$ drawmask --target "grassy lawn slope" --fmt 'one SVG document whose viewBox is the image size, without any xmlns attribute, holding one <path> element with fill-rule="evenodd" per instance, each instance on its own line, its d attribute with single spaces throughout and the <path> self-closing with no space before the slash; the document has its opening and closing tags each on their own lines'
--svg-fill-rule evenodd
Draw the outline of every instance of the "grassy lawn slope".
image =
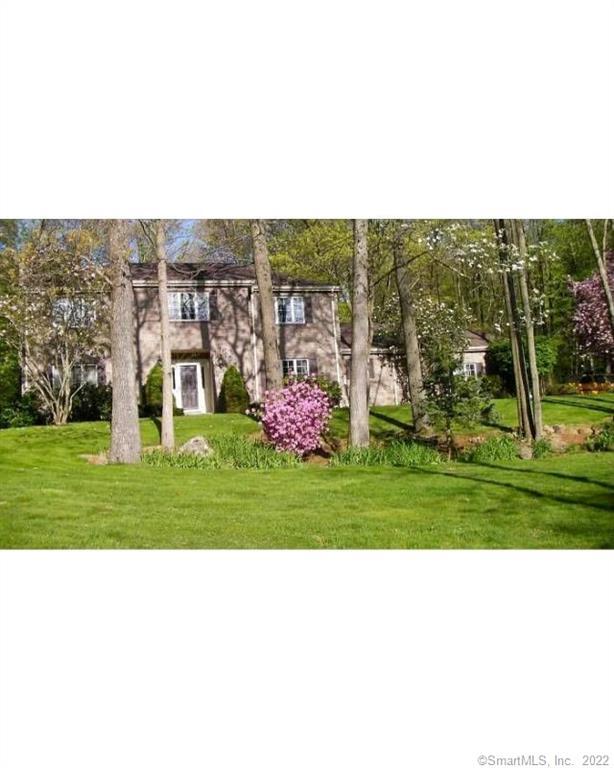
<svg viewBox="0 0 614 768">
<path fill-rule="evenodd" d="M 133 548 L 303 548 L 326 547 L 384 548 L 495 547 L 609 548 L 614 546 L 614 455 L 581 452 L 532 461 L 492 465 L 452 463 L 421 468 L 305 466 L 272 470 L 203 470 L 142 466 L 94 466 L 82 457 L 108 448 L 109 430 L 107 423 L 82 423 L 62 427 L 38 427 L 0 431 L 0 546 L 4 548 L 122 547 Z M 594 397 L 554 397 L 545 399 L 544 414 L 548 424 L 597 424 L 614 413 L 614 397 L 605 395 Z M 196 434 L 247 434 L 258 430 L 257 424 L 238 414 L 176 418 L 178 443 Z M 409 416 L 407 407 L 374 409 L 371 419 L 375 438 L 401 431 Z M 514 425 L 514 401 L 497 402 L 505 425 Z M 158 442 L 154 422 L 143 420 L 142 429 L 145 445 Z M 332 429 L 340 436 L 347 430 L 347 413 L 338 411 Z"/>
</svg>

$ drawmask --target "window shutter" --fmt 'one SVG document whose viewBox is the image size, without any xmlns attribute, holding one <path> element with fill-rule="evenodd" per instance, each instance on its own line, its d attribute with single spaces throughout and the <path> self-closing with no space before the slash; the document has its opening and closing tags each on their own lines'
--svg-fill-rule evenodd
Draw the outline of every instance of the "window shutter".
<svg viewBox="0 0 614 768">
<path fill-rule="evenodd" d="M 317 359 L 315 358 L 309 358 L 309 375 L 317 376 L 318 374 L 318 368 Z"/>
<path fill-rule="evenodd" d="M 304 296 L 304 313 L 305 323 L 312 323 L 313 319 L 312 296 Z"/>
<path fill-rule="evenodd" d="M 370 357 L 368 361 L 368 366 L 369 378 L 371 379 L 375 379 L 375 374 L 374 361 L 372 357 Z"/>
<path fill-rule="evenodd" d="M 208 295 L 209 309 L 209 321 L 215 321 L 219 320 L 219 316 L 217 296 L 217 290 L 211 290 Z"/>
</svg>

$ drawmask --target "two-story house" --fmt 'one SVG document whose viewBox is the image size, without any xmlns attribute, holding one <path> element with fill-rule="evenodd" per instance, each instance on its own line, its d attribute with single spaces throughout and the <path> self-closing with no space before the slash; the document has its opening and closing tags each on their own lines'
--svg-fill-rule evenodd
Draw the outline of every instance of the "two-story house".
<svg viewBox="0 0 614 768">
<path fill-rule="evenodd" d="M 168 265 L 168 284 L 174 395 L 177 406 L 189 414 L 215 412 L 225 370 L 232 365 L 236 366 L 244 378 L 251 400 L 260 402 L 265 390 L 264 359 L 257 284 L 253 267 L 224 264 L 176 262 Z M 340 384 L 345 405 L 348 401 L 351 346 L 351 326 L 340 324 L 338 315 L 339 287 L 273 274 L 273 282 L 279 348 L 284 375 L 323 375 Z M 160 358 L 160 323 L 156 264 L 131 264 L 135 310 L 135 345 L 138 383 L 140 388 L 145 384 L 148 374 Z M 407 400 L 404 360 L 397 349 L 374 345 L 369 358 L 369 400 L 372 405 L 398 404 Z M 464 358 L 463 374 L 481 375 L 487 342 L 483 337 L 468 332 L 469 347 Z M 107 358 L 99 363 L 79 366 L 77 380 L 112 382 L 111 359 Z"/>
<path fill-rule="evenodd" d="M 211 412 L 215 410 L 225 369 L 233 364 L 241 372 L 252 400 L 260 401 L 265 389 L 264 360 L 257 285 L 253 266 L 177 262 L 168 266 L 168 282 L 174 393 L 177 405 L 187 413 Z M 339 291 L 337 287 L 273 275 L 280 357 L 286 375 L 321 374 L 340 382 L 340 342 L 337 306 Z M 135 303 L 135 343 L 138 383 L 143 386 L 150 371 L 160 358 L 160 324 L 156 264 L 133 264 L 131 268 Z M 111 361 L 107 359 L 104 364 L 106 381 L 112 381 Z"/>
</svg>

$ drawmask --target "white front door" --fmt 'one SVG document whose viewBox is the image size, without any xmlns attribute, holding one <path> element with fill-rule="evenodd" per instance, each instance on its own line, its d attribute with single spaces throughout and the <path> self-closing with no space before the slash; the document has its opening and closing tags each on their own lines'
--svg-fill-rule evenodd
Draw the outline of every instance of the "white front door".
<svg viewBox="0 0 614 768">
<path fill-rule="evenodd" d="M 183 410 L 187 413 L 201 413 L 206 411 L 205 399 L 201 364 L 196 362 L 184 362 L 173 365 L 173 391 L 177 407 Z"/>
</svg>

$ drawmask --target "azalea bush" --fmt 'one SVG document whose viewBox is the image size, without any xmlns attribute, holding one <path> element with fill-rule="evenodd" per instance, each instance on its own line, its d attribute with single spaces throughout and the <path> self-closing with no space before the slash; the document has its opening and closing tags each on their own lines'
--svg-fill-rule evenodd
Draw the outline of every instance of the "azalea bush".
<svg viewBox="0 0 614 768">
<path fill-rule="evenodd" d="M 301 457 L 319 448 L 321 437 L 327 430 L 332 411 L 329 396 L 318 387 L 304 381 L 289 384 L 279 390 L 266 392 L 263 406 L 262 421 L 265 434 L 278 451 L 287 451 Z"/>
</svg>

